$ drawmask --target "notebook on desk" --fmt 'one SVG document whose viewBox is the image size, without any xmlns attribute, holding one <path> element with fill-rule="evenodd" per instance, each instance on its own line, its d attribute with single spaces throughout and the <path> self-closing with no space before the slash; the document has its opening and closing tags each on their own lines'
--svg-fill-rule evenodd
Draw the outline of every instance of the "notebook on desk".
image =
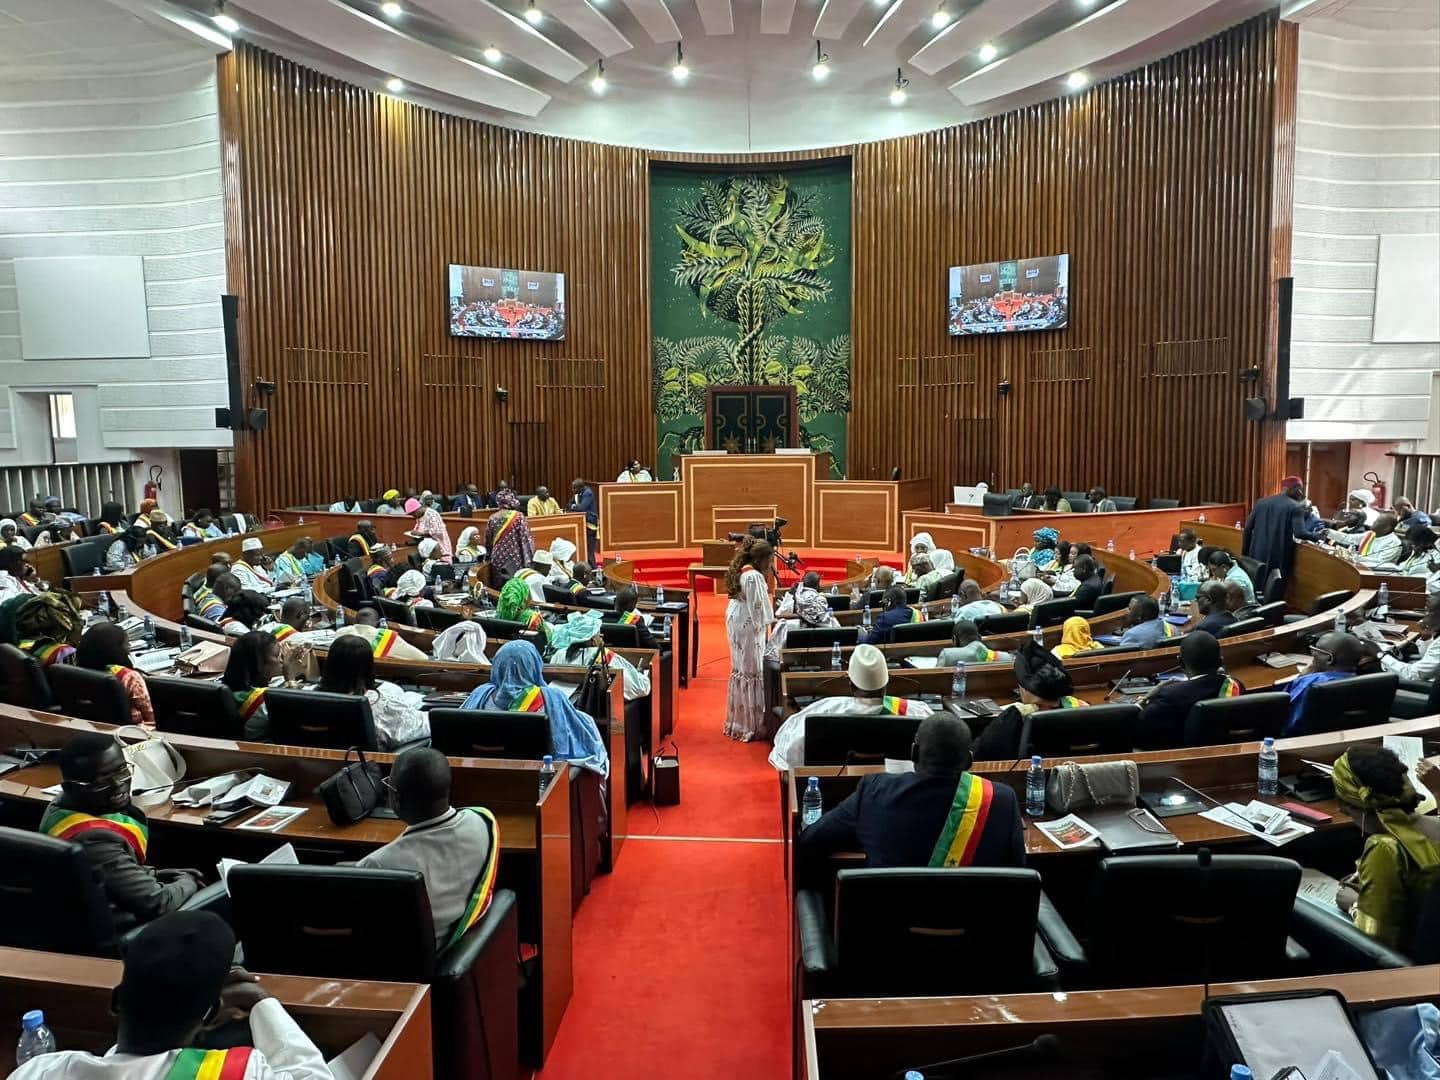
<svg viewBox="0 0 1440 1080">
<path fill-rule="evenodd" d="M 1144 807 L 1109 807 L 1088 809 L 1084 813 L 1085 820 L 1099 832 L 1102 845 L 1111 853 L 1163 850 L 1172 850 L 1180 846 L 1180 842 L 1157 817 Z"/>
</svg>

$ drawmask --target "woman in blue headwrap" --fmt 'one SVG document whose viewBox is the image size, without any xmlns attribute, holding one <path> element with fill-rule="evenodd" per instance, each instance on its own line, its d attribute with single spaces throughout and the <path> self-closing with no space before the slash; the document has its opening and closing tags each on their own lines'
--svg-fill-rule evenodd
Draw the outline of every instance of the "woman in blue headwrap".
<svg viewBox="0 0 1440 1080">
<path fill-rule="evenodd" d="M 475 689 L 464 702 L 463 708 L 545 712 L 551 731 L 554 757 L 608 776 L 609 762 L 604 743 L 594 720 L 572 704 L 565 693 L 548 685 L 543 678 L 541 654 L 529 641 L 518 640 L 505 643 L 493 657 L 490 682 Z"/>
<path fill-rule="evenodd" d="M 1055 528 L 1043 527 L 1033 533 L 1034 545 L 1031 552 L 1030 561 L 1038 571 L 1049 572 L 1058 569 L 1059 556 L 1058 551 L 1059 533 Z"/>
</svg>

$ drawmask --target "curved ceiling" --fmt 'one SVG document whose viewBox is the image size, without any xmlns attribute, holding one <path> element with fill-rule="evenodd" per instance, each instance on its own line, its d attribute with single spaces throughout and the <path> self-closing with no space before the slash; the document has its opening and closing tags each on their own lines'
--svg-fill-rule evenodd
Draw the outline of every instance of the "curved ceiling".
<svg viewBox="0 0 1440 1080">
<path fill-rule="evenodd" d="M 1277 8 L 1279 0 L 533 0 L 539 19 L 522 0 L 227 0 L 223 10 L 240 25 L 233 35 L 353 82 L 383 90 L 392 78 L 404 83 L 395 92 L 424 104 L 516 128 L 584 139 L 690 153 L 806 149 L 899 136 L 962 122 L 1063 94 L 1169 54 L 1260 12 Z M 221 48 L 226 44 L 211 23 L 217 0 L 110 0 L 121 7 L 201 33 Z M 690 75 L 682 84 L 671 75 L 679 47 Z M 817 44 L 829 65 L 824 81 L 814 78 Z M 903 103 L 890 100 L 898 77 L 905 91 Z M 602 62 L 605 87 L 598 94 L 592 84 Z"/>
</svg>

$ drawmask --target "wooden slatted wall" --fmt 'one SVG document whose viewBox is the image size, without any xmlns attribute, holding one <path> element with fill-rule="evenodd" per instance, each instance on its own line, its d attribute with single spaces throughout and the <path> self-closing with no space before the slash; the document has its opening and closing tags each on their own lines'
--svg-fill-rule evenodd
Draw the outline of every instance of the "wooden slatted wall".
<svg viewBox="0 0 1440 1080">
<path fill-rule="evenodd" d="M 1245 423 L 1239 370 L 1260 365 L 1273 385 L 1272 278 L 1289 271 L 1289 156 L 1293 156 L 1294 30 L 1263 16 L 1172 57 L 1077 95 L 968 125 L 895 140 L 796 154 L 685 158 L 698 163 L 774 163 L 850 154 L 853 171 L 854 406 L 849 427 L 852 478 L 930 475 L 937 507 L 952 483 L 1103 485 L 1114 494 L 1229 500 L 1265 490 L 1283 462 L 1283 423 Z M 604 477 L 655 445 L 648 351 L 648 163 L 676 156 L 526 134 L 446 115 L 358 89 L 245 45 L 220 60 L 230 284 L 242 297 L 242 372 L 277 382 L 268 432 L 237 437 L 243 505 L 268 508 L 396 487 L 482 483 L 543 466 L 554 490 L 576 475 Z M 1067 331 L 950 339 L 940 292 L 949 265 L 1069 252 L 1071 328 Z M 570 338 L 555 343 L 479 341 L 448 336 L 445 273 L 450 262 L 565 272 Z M 511 392 L 507 405 L 493 399 L 497 383 Z M 540 437 L 544 452 L 520 454 Z"/>
</svg>

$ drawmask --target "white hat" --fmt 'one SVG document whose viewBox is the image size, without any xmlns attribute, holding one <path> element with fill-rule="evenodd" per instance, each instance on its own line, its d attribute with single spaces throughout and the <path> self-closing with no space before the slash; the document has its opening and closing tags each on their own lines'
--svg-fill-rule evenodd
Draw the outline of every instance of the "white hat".
<svg viewBox="0 0 1440 1080">
<path fill-rule="evenodd" d="M 417 548 L 418 554 L 423 558 L 429 558 L 439 547 L 438 541 L 433 538 L 428 537 L 420 541 Z"/>
<path fill-rule="evenodd" d="M 873 645 L 861 644 L 854 649 L 849 660 L 848 671 L 849 678 L 856 688 L 863 691 L 872 692 L 883 689 L 888 683 L 889 673 L 884 654 Z"/>
<path fill-rule="evenodd" d="M 395 598 L 400 599 L 411 597 L 418 597 L 426 586 L 426 580 L 423 574 L 417 570 L 411 569 L 402 574 L 398 580 L 395 589 Z"/>
<path fill-rule="evenodd" d="M 257 537 L 246 537 L 242 543 L 242 552 L 259 551 L 263 551 L 263 543 L 261 539 Z"/>
<path fill-rule="evenodd" d="M 533 563 L 543 566 L 553 566 L 554 562 L 553 558 L 550 552 L 541 548 L 535 552 L 532 558 Z"/>
<path fill-rule="evenodd" d="M 548 552 L 554 559 L 561 562 L 568 562 L 577 552 L 576 544 L 563 537 L 558 536 L 553 539 Z"/>
</svg>

